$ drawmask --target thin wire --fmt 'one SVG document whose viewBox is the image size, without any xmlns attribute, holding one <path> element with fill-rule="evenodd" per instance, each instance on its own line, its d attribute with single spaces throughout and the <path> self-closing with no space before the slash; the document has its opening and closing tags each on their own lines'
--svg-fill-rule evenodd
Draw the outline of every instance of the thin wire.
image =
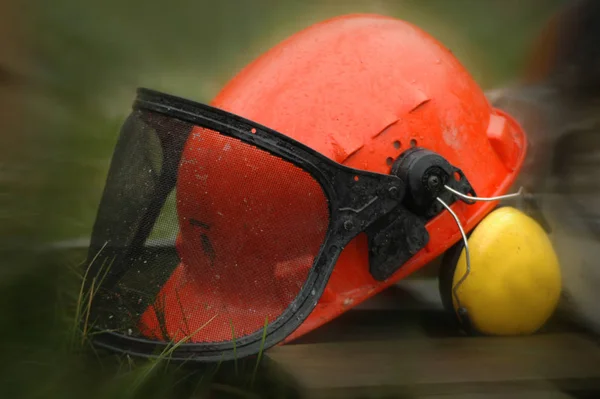
<svg viewBox="0 0 600 399">
<path fill-rule="evenodd" d="M 463 239 L 465 251 L 466 259 L 466 270 L 462 277 L 456 284 L 453 288 L 453 293 L 459 309 L 461 307 L 459 297 L 458 299 L 457 291 L 460 286 L 466 279 L 470 273 L 471 268 L 470 259 L 470 254 L 466 235 L 463 228 L 461 223 L 458 217 L 452 209 L 440 198 L 436 196 L 436 200 L 444 206 L 453 217 L 459 229 Z"/>
<path fill-rule="evenodd" d="M 469 196 L 462 193 L 452 188 L 447 185 L 444 185 L 445 188 L 457 196 L 463 199 L 474 201 L 496 201 L 506 199 L 514 198 L 523 195 L 523 187 L 521 187 L 517 193 L 503 195 L 492 197 L 481 197 Z"/>
</svg>

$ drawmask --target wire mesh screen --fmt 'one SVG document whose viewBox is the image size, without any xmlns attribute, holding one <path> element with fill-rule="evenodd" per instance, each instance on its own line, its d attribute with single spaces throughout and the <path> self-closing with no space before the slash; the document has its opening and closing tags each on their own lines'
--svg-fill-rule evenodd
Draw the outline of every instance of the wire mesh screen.
<svg viewBox="0 0 600 399">
<path fill-rule="evenodd" d="M 319 183 L 306 171 L 265 151 L 228 136 L 144 110 L 135 110 L 123 128 L 113 159 L 92 239 L 90 253 L 92 289 L 97 291 L 94 300 L 96 326 L 128 335 L 166 341 L 186 339 L 193 343 L 211 343 L 231 341 L 259 331 L 278 318 L 299 294 L 326 237 L 329 221 L 328 201 Z"/>
</svg>

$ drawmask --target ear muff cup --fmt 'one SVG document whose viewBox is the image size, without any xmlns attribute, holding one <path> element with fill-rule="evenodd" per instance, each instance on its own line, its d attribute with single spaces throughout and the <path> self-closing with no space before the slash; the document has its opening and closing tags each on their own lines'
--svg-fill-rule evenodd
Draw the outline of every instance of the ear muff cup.
<svg viewBox="0 0 600 399">
<path fill-rule="evenodd" d="M 546 323 L 557 307 L 561 291 L 561 278 L 559 262 L 550 240 L 545 231 L 534 219 L 514 208 L 506 206 L 496 209 L 485 217 L 468 236 L 471 264 L 471 272 L 458 289 L 457 293 L 462 309 L 460 310 L 454 297 L 453 287 L 463 276 L 466 270 L 466 256 L 462 239 L 445 253 L 441 265 L 439 279 L 439 288 L 444 308 L 451 314 L 454 321 L 467 333 L 473 335 L 522 335 L 535 333 Z"/>
</svg>

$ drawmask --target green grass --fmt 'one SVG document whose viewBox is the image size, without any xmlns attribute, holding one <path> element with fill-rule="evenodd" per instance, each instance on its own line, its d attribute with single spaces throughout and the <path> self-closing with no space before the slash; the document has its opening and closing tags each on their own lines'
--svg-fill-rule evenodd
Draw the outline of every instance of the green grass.
<svg viewBox="0 0 600 399">
<path fill-rule="evenodd" d="M 65 260 L 60 256 L 52 267 L 45 268 L 45 276 L 37 276 L 47 281 L 52 277 L 55 295 L 62 297 L 58 312 L 45 321 L 58 322 L 54 329 L 47 328 L 30 337 L 21 337 L 20 343 L 13 340 L 4 352 L 6 358 L 0 369 L 3 392 L 19 398 L 70 397 L 103 398 L 113 397 L 132 398 L 178 398 L 182 397 L 191 398 L 214 397 L 215 394 L 226 397 L 272 397 L 261 388 L 266 385 L 270 391 L 277 389 L 287 393 L 285 397 L 296 397 L 296 389 L 286 378 L 278 376 L 280 372 L 261 360 L 261 356 L 201 367 L 190 363 L 171 361 L 171 354 L 208 325 L 217 315 L 191 333 L 167 346 L 152 359 L 140 359 L 104 352 L 93 347 L 90 340 L 92 327 L 89 323 L 90 308 L 97 293 L 97 286 L 94 282 L 85 290 L 84 277 L 88 272 L 76 273 L 83 268 L 72 265 L 75 269 L 63 269 L 58 265 Z M 34 292 L 44 297 L 44 303 L 38 303 L 38 312 L 42 313 L 50 301 L 57 300 L 51 294 L 52 288 L 32 279 L 16 287 L 11 298 L 5 297 L 10 290 L 4 290 L 2 299 L 20 300 Z M 25 316 L 12 310 L 13 326 L 21 326 L 16 320 Z M 28 320 L 33 323 L 43 322 L 40 318 Z M 56 333 L 55 337 L 46 336 L 52 329 Z M 35 383 L 27 382 L 31 378 Z"/>
<path fill-rule="evenodd" d="M 260 349 L 258 354 L 255 366 L 253 372 L 251 381 L 251 385 L 253 386 L 256 379 L 256 377 L 260 364 L 263 354 L 266 337 L 267 328 L 268 324 L 268 315 L 265 319 L 265 323 L 263 329 L 263 333 L 261 341 Z"/>
<path fill-rule="evenodd" d="M 321 19 L 348 12 L 376 12 L 410 20 L 436 36 L 463 62 L 485 89 L 506 84 L 517 74 L 533 36 L 559 0 L 544 2 L 505 0 L 305 1 L 230 1 L 214 2 L 174 0 L 168 4 L 148 0 L 81 2 L 73 0 L 31 1 L 29 10 L 30 58 L 21 72 L 29 78 L 25 89 L 27 118 L 3 150 L 8 157 L 0 162 L 0 354 L 0 392 L 6 398 L 118 398 L 299 397 L 294 383 L 261 353 L 257 359 L 216 365 L 209 370 L 170 362 L 166 353 L 156 361 L 110 355 L 90 347 L 88 337 L 90 326 L 85 322 L 95 294 L 81 289 L 83 253 L 35 250 L 44 243 L 89 236 L 120 125 L 126 117 L 137 86 L 146 86 L 206 102 L 246 63 L 293 32 Z M 166 222 L 153 231 L 157 238 L 171 233 Z M 165 221 L 173 219 L 174 202 L 171 198 Z"/>
</svg>

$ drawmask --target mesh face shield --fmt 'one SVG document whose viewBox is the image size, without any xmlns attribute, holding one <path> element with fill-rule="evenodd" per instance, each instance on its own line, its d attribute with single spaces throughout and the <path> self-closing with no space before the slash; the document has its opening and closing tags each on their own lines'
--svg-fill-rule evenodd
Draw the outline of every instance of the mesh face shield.
<svg viewBox="0 0 600 399">
<path fill-rule="evenodd" d="M 86 284 L 95 293 L 91 318 L 97 331 L 93 341 L 101 347 L 143 356 L 152 356 L 177 343 L 171 358 L 216 361 L 251 355 L 275 345 L 297 328 L 313 309 L 322 293 L 340 252 L 349 241 L 362 231 L 369 234 L 373 266 L 381 256 L 396 263 L 396 268 L 427 243 L 426 218 L 416 215 L 403 206 L 406 190 L 405 179 L 348 168 L 275 131 L 218 109 L 141 88 L 129 117 L 124 124 L 115 151 L 92 235 Z M 435 170 L 442 170 L 444 165 L 435 164 Z"/>
</svg>

